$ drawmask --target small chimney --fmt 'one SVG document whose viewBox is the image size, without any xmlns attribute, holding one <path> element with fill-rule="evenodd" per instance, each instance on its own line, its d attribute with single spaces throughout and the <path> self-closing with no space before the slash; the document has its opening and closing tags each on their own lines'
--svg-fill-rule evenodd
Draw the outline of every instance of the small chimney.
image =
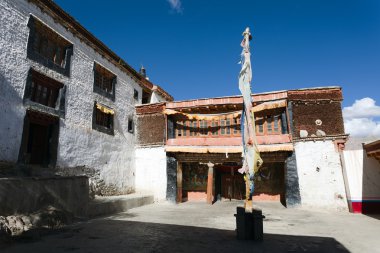
<svg viewBox="0 0 380 253">
<path fill-rule="evenodd" d="M 144 78 L 148 78 L 146 76 L 146 70 L 143 66 L 142 64 L 141 67 L 139 71 L 139 72 Z"/>
</svg>

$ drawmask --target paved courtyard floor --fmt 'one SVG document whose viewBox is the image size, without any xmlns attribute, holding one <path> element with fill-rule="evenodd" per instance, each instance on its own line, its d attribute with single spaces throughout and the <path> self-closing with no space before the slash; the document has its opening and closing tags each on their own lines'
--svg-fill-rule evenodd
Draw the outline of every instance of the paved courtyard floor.
<svg viewBox="0 0 380 253">
<path fill-rule="evenodd" d="M 235 252 L 351 252 L 380 252 L 380 217 L 372 217 L 356 214 L 297 209 L 287 209 L 276 203 L 258 203 L 266 217 L 264 221 L 264 242 L 240 241 L 236 239 L 235 220 L 236 206 L 243 204 L 237 201 L 227 202 L 218 202 L 211 206 L 204 203 L 185 203 L 178 205 L 166 203 L 154 204 L 132 209 L 127 212 L 79 223 L 68 227 L 61 231 L 33 240 L 16 241 L 1 247 L 0 252 L 100 252 L 104 253 L 119 252 Z"/>
</svg>

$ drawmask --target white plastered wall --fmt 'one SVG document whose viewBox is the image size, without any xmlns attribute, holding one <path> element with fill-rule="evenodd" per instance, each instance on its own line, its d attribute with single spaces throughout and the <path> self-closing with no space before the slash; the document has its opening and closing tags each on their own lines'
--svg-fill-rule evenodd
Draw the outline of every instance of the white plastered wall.
<svg viewBox="0 0 380 253">
<path fill-rule="evenodd" d="M 298 175 L 299 175 L 299 183 L 302 207 L 320 208 L 323 209 L 348 210 L 346 195 L 339 152 L 336 151 L 333 141 L 329 140 L 323 141 L 310 141 L 298 142 L 294 144 L 296 154 Z"/>
<path fill-rule="evenodd" d="M 166 101 L 166 99 L 164 98 L 159 94 L 155 91 L 153 91 L 151 95 L 150 103 L 156 103 Z"/>
<path fill-rule="evenodd" d="M 380 163 L 376 159 L 368 157 L 363 149 L 359 149 L 355 150 L 347 150 L 343 151 L 344 162 L 344 166 L 347 180 L 348 184 L 348 197 L 350 201 L 360 201 L 365 200 L 380 199 Z"/>
<path fill-rule="evenodd" d="M 155 201 L 162 201 L 166 199 L 167 177 L 166 165 L 167 166 L 165 147 L 141 147 L 136 149 L 136 191 L 150 193 L 154 194 Z"/>
<path fill-rule="evenodd" d="M 17 162 L 23 130 L 23 124 L 26 108 L 23 104 L 24 91 L 28 72 L 31 67 L 37 71 L 67 85 L 65 117 L 60 120 L 57 166 L 62 168 L 82 166 L 94 169 L 100 173 L 101 178 L 110 188 L 120 193 L 130 192 L 134 190 L 135 180 L 134 176 L 135 168 L 135 135 L 127 131 L 128 117 L 135 117 L 135 111 L 134 104 L 141 101 L 142 89 L 133 79 L 67 30 L 31 2 L 23 0 L 1 0 L 0 6 L 0 118 L 8 120 L 0 120 L 0 161 Z M 28 21 L 31 14 L 44 23 L 73 44 L 73 55 L 71 59 L 71 73 L 70 77 L 62 75 L 42 65 L 27 58 L 27 45 L 29 33 Z M 93 92 L 93 67 L 95 61 L 109 70 L 117 76 L 116 93 L 115 102 Z M 115 110 L 114 123 L 115 136 L 109 135 L 92 129 L 92 118 L 94 101 L 99 102 Z M 138 102 L 133 99 L 134 89 L 139 91 Z"/>
</svg>

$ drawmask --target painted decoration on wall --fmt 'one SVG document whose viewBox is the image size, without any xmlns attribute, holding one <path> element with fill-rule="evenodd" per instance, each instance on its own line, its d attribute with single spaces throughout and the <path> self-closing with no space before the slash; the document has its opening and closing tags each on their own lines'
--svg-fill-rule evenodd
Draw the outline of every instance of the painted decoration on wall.
<svg viewBox="0 0 380 253">
<path fill-rule="evenodd" d="M 206 191 L 207 189 L 207 183 L 208 169 L 207 165 L 205 165 L 194 163 L 184 163 L 183 166 L 183 190 L 190 191 Z"/>
</svg>

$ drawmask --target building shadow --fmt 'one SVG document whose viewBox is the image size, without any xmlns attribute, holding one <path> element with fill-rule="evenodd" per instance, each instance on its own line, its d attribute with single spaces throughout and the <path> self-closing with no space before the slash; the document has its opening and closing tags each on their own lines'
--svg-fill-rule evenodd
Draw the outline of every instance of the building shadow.
<svg viewBox="0 0 380 253">
<path fill-rule="evenodd" d="M 274 234 L 265 233 L 263 242 L 257 242 L 246 240 L 237 240 L 235 231 L 211 228 L 143 222 L 121 220 L 117 220 L 113 219 L 99 219 L 69 227 L 59 232 L 55 232 L 49 235 L 45 235 L 37 241 L 33 240 L 28 240 L 14 241 L 3 246 L 4 252 L 65 252 L 69 251 L 84 252 L 192 252 L 200 253 L 207 252 L 288 252 L 302 253 L 307 252 L 327 252 L 331 253 L 338 252 L 349 252 L 344 246 L 333 238 L 328 237 Z"/>
<path fill-rule="evenodd" d="M 376 219 L 380 219 L 380 162 L 374 158 L 368 157 L 365 149 L 363 149 L 363 165 L 362 188 L 362 201 L 361 206 L 362 214 L 369 216 Z"/>
</svg>

